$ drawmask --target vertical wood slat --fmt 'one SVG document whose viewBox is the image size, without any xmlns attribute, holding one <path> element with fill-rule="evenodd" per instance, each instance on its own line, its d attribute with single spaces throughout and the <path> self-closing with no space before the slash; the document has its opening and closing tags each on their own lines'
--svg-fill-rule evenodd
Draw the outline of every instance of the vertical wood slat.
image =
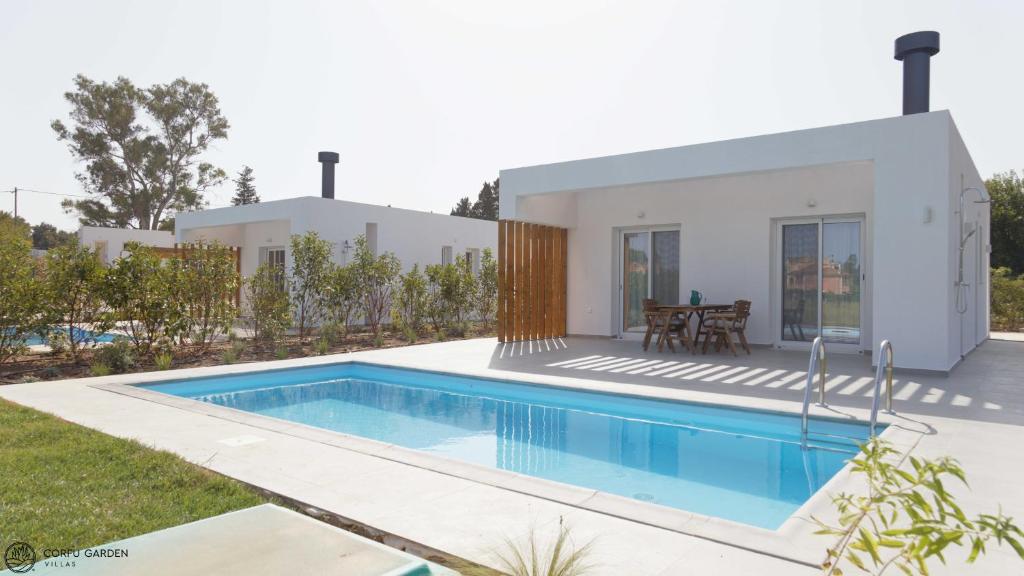
<svg viewBox="0 0 1024 576">
<path fill-rule="evenodd" d="M 561 300 L 558 312 L 559 316 L 558 332 L 560 336 L 567 336 L 567 303 L 568 299 L 567 294 L 567 229 L 559 229 L 559 237 L 560 259 L 558 277 L 559 275 L 559 293 Z"/>
<path fill-rule="evenodd" d="M 505 248 L 506 235 L 505 231 L 507 223 L 504 221 L 498 221 L 498 246 L 497 287 L 497 308 L 496 312 L 497 320 L 497 337 L 499 342 L 506 342 L 504 305 L 505 301 L 505 271 L 504 267 L 506 263 Z"/>
<path fill-rule="evenodd" d="M 566 334 L 567 301 L 566 290 L 567 230 L 550 226 L 503 220 L 499 221 L 498 274 L 498 305 L 497 316 L 499 341 L 508 342 L 559 337 Z"/>
<path fill-rule="evenodd" d="M 509 275 L 508 298 L 508 313 L 512 319 L 512 323 L 509 334 L 509 340 L 516 341 L 520 338 L 518 333 L 519 323 L 517 307 L 518 297 L 517 293 L 518 289 L 518 281 L 517 276 L 519 268 L 518 262 L 517 249 L 519 239 L 518 234 L 518 226 L 516 222 L 509 222 L 509 228 L 510 238 L 508 249 L 510 253 L 509 257 L 510 267 L 508 271 Z"/>
<path fill-rule="evenodd" d="M 527 294 L 525 288 L 526 273 L 525 258 L 525 223 L 516 223 L 517 231 L 517 279 L 516 296 L 517 318 L 518 327 L 517 334 L 517 340 L 526 340 L 525 314 L 526 310 L 525 303 Z"/>
</svg>

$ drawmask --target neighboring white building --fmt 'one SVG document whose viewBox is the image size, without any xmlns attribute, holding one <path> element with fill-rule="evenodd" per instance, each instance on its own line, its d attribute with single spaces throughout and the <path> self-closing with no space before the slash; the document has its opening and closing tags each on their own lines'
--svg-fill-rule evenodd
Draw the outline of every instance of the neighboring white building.
<svg viewBox="0 0 1024 576">
<path fill-rule="evenodd" d="M 82 226 L 78 232 L 79 244 L 95 249 L 104 263 L 109 265 L 123 254 L 125 243 L 134 242 L 144 245 L 160 248 L 173 248 L 175 240 L 172 232 L 157 230 L 146 230 Z"/>
<path fill-rule="evenodd" d="M 571 334 L 624 336 L 643 332 L 642 297 L 671 303 L 688 302 L 691 290 L 702 291 L 710 304 L 749 298 L 753 304 L 747 334 L 751 342 L 783 348 L 806 348 L 816 335 L 823 335 L 830 351 L 870 352 L 884 339 L 892 341 L 898 367 L 948 371 L 989 335 L 989 204 L 977 203 L 985 187 L 948 111 L 936 112 L 719 142 L 501 171 L 500 217 L 568 228 L 567 330 Z M 963 235 L 963 285 L 957 284 Z M 961 233 L 959 209 L 963 193 L 964 223 Z"/>
<path fill-rule="evenodd" d="M 175 221 L 177 241 L 183 244 L 203 239 L 241 248 L 241 275 L 250 276 L 261 263 L 272 263 L 288 268 L 291 263 L 290 237 L 313 231 L 332 244 L 332 260 L 339 264 L 347 264 L 354 255 L 356 237 L 364 234 L 373 253 L 391 252 L 399 258 L 404 272 L 418 264 L 421 270 L 427 265 L 451 262 L 458 256 L 467 256 L 477 270 L 483 250 L 489 248 L 496 258 L 497 222 L 338 200 L 334 199 L 334 166 L 338 155 L 322 151 L 319 156 L 323 167 L 322 197 L 302 197 L 192 212 L 177 213 Z"/>
</svg>

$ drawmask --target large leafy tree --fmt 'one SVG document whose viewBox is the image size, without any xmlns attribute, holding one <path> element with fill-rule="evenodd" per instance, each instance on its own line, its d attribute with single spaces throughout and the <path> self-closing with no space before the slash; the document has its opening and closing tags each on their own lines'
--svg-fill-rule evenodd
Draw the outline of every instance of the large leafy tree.
<svg viewBox="0 0 1024 576">
<path fill-rule="evenodd" d="M 1017 274 L 1024 274 L 1024 181 L 1014 170 L 1004 173 L 998 173 L 986 181 L 986 187 L 992 199 L 991 214 L 991 243 L 992 247 L 991 262 L 992 268 L 1007 267 Z"/>
<path fill-rule="evenodd" d="M 6 242 L 15 239 L 22 241 L 28 241 L 31 236 L 31 227 L 25 219 L 19 216 L 14 216 L 10 213 L 5 211 L 0 211 L 0 241 Z"/>
<path fill-rule="evenodd" d="M 450 212 L 451 215 L 468 217 L 495 221 L 498 219 L 499 197 L 499 180 L 497 179 L 493 182 L 484 182 L 476 201 L 472 202 L 468 196 L 460 199 L 454 208 Z"/>
<path fill-rule="evenodd" d="M 42 222 L 31 227 L 32 248 L 43 250 L 47 250 L 77 243 L 77 238 L 74 233 L 57 229 L 53 224 Z"/>
<path fill-rule="evenodd" d="M 245 205 L 259 203 L 260 199 L 256 192 L 254 182 L 253 169 L 248 166 L 244 166 L 242 171 L 238 172 L 238 178 L 234 180 L 236 187 L 236 191 L 234 196 L 231 201 L 233 206 Z"/>
<path fill-rule="evenodd" d="M 60 141 L 66 142 L 73 156 L 85 165 L 85 171 L 75 175 L 92 198 L 77 201 L 65 200 L 65 209 L 78 211 L 81 224 L 158 229 L 171 212 L 202 207 L 204 191 L 226 180 L 226 172 L 200 159 L 214 141 L 227 138 L 228 120 L 222 115 L 217 99 L 207 85 L 180 78 L 168 84 L 156 84 L 148 88 L 137 88 L 128 78 L 120 77 L 112 83 L 94 81 L 79 74 L 74 80 L 75 90 L 64 94 L 71 107 L 69 127 L 57 119 L 51 125 Z"/>
</svg>

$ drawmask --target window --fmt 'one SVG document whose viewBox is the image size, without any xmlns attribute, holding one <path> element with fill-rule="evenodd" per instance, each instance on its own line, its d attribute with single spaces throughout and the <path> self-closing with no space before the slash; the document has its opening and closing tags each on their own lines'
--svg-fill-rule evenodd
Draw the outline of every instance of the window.
<svg viewBox="0 0 1024 576">
<path fill-rule="evenodd" d="M 447 265 L 453 263 L 453 250 L 451 246 L 442 246 L 442 252 L 441 261 L 442 265 Z"/>
<path fill-rule="evenodd" d="M 365 226 L 365 236 L 368 248 L 371 254 L 375 256 L 378 255 L 378 223 L 367 222 Z"/>
<path fill-rule="evenodd" d="M 284 247 L 259 247 L 259 265 L 266 264 L 276 269 L 275 280 L 281 290 L 285 290 L 285 251 Z"/>
<path fill-rule="evenodd" d="M 474 275 L 479 273 L 480 250 L 475 248 L 470 248 L 466 250 L 465 257 L 470 264 L 471 269 Z"/>
</svg>

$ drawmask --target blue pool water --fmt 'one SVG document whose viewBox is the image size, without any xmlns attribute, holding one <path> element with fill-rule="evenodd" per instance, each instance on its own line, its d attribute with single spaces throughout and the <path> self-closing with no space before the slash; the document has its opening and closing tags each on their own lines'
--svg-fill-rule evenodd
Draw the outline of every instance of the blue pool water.
<svg viewBox="0 0 1024 576">
<path fill-rule="evenodd" d="M 78 328 L 74 328 L 74 336 L 76 342 L 92 343 L 96 342 L 103 343 L 108 343 L 114 341 L 114 335 L 104 333 L 100 334 Z M 47 339 L 44 334 L 32 334 L 25 340 L 25 344 L 29 346 L 47 344 Z"/>
<path fill-rule="evenodd" d="M 800 417 L 776 413 L 567 390 L 470 377 L 353 363 L 176 381 L 147 386 L 153 390 L 395 444 L 469 462 L 563 482 L 770 529 L 777 528 L 842 467 L 869 433 L 865 424 L 812 419 L 810 428 L 817 439 L 826 434 L 852 438 L 813 442 L 807 449 L 800 447 Z"/>
</svg>

